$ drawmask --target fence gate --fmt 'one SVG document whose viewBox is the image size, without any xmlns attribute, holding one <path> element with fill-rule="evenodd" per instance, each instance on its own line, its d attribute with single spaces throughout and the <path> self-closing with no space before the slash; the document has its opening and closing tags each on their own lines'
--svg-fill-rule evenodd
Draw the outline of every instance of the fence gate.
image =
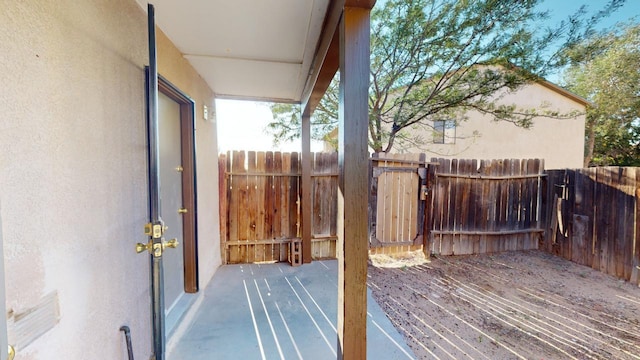
<svg viewBox="0 0 640 360">
<path fill-rule="evenodd" d="M 511 250 L 537 249 L 539 241 L 544 231 L 544 219 L 541 215 L 542 191 L 542 182 L 544 167 L 542 160 L 537 159 L 480 161 L 479 166 L 477 160 L 467 160 L 431 159 L 437 163 L 433 189 L 432 222 L 430 233 L 430 252 L 443 255 L 477 254 Z"/>
<path fill-rule="evenodd" d="M 428 173 L 424 154 L 389 154 L 381 153 L 372 155 L 371 164 L 370 219 L 370 245 L 372 249 L 378 248 L 393 247 L 398 251 L 397 247 L 410 247 L 423 245 L 424 236 Z"/>
</svg>

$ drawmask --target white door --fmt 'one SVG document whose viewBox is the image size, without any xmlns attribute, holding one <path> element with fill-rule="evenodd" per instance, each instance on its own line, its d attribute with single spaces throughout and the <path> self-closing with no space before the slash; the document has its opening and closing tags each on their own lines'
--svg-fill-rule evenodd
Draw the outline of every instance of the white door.
<svg viewBox="0 0 640 360">
<path fill-rule="evenodd" d="M 163 252 L 165 310 L 167 314 L 184 293 L 184 285 L 183 224 L 182 214 L 179 212 L 183 205 L 182 190 L 183 192 L 181 167 L 182 161 L 180 114 L 180 105 L 162 93 L 158 93 L 158 126 L 159 132 L 160 162 L 159 168 L 160 174 L 160 214 L 165 224 L 168 228 L 164 234 L 165 240 L 176 239 L 181 245 L 169 251 Z"/>
</svg>

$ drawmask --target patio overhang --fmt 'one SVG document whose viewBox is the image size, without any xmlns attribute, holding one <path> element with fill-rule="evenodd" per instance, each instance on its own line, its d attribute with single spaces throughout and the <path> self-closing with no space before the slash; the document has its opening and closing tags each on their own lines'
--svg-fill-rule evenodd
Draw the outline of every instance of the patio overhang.
<svg viewBox="0 0 640 360">
<path fill-rule="evenodd" d="M 201 1 L 186 3 L 173 0 L 155 0 L 156 23 L 206 81 L 218 98 L 299 103 L 309 98 L 311 94 L 318 96 L 322 89 L 316 89 L 315 84 L 319 79 L 321 83 L 334 76 L 337 67 L 337 44 L 329 51 L 344 5 L 372 6 L 374 1 L 290 0 L 268 1 L 238 0 L 232 1 L 223 0 Z M 332 64 L 333 72 L 328 69 L 321 72 L 325 59 Z M 146 1 L 137 0 L 141 7 L 146 8 Z"/>
</svg>

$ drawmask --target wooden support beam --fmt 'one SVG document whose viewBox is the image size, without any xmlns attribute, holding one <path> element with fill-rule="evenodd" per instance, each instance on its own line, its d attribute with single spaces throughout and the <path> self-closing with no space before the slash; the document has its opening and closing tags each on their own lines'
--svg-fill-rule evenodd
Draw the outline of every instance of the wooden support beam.
<svg viewBox="0 0 640 360">
<path fill-rule="evenodd" d="M 339 179 L 338 260 L 338 359 L 366 359 L 366 337 L 367 291 L 366 285 L 368 246 L 368 195 L 369 187 L 368 164 L 368 100 L 370 40 L 370 9 L 357 7 L 345 7 L 340 25 L 340 95 L 339 118 Z"/>
<path fill-rule="evenodd" d="M 313 159 L 310 149 L 310 114 L 307 112 L 302 112 L 302 152 L 301 156 L 302 165 L 301 188 L 301 209 L 302 255 L 302 259 L 303 263 L 310 263 L 312 260 L 312 247 L 311 243 L 312 231 L 312 219 L 311 208 L 312 204 L 311 189 L 311 166 Z"/>
<path fill-rule="evenodd" d="M 301 100 L 303 113 L 312 114 L 320 100 L 326 91 L 339 66 L 339 37 L 337 29 L 344 6 L 346 0 L 331 0 L 326 15 L 321 36 L 312 65 L 312 69 L 302 94 Z"/>
</svg>

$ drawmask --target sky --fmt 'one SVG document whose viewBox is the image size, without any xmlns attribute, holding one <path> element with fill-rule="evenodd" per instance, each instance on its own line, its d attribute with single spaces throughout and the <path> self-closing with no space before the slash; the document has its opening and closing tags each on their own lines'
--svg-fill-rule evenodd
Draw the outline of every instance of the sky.
<svg viewBox="0 0 640 360">
<path fill-rule="evenodd" d="M 541 6 L 550 10 L 550 21 L 551 23 L 560 21 L 576 11 L 583 5 L 587 6 L 590 12 L 603 8 L 611 0 L 544 0 Z M 602 20 L 599 26 L 600 28 L 609 27 L 620 21 L 624 21 L 634 16 L 640 16 L 640 0 L 626 0 L 626 3 L 615 13 L 609 17 Z"/>
<path fill-rule="evenodd" d="M 273 145 L 273 141 L 272 136 L 265 131 L 266 126 L 272 119 L 272 113 L 267 103 L 247 101 L 229 100 L 224 100 L 218 99 L 216 102 L 216 114 L 218 133 L 218 138 L 219 152 L 225 152 L 231 150 L 272 151 L 301 152 L 301 145 L 300 141 L 285 143 L 277 147 Z M 311 151 L 322 151 L 323 143 L 312 141 L 311 147 Z"/>
<path fill-rule="evenodd" d="M 216 119 L 217 117 L 219 151 L 224 152 L 231 150 L 276 151 L 301 151 L 301 141 L 285 143 L 275 147 L 272 142 L 272 136 L 265 131 L 266 126 L 273 119 L 267 103 L 218 99 L 216 103 Z M 550 9 L 549 25 L 559 22 L 575 12 L 583 4 L 588 6 L 588 10 L 592 12 L 602 8 L 610 0 L 545 0 L 541 6 Z M 605 19 L 601 23 L 600 28 L 612 27 L 616 22 L 625 21 L 635 16 L 640 16 L 640 0 L 627 0 L 625 5 L 610 17 Z M 322 142 L 312 141 L 311 151 L 322 151 Z M 550 81 L 557 82 L 559 78 L 555 77 Z"/>
</svg>

